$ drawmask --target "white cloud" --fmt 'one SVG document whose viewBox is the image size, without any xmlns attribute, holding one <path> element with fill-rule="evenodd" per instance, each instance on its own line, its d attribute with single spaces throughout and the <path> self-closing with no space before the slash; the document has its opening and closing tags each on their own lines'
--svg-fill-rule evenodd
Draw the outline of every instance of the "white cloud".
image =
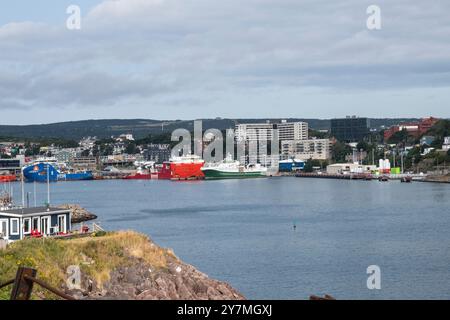
<svg viewBox="0 0 450 320">
<path fill-rule="evenodd" d="M 229 107 L 238 116 L 246 102 L 241 91 L 264 96 L 265 92 L 304 92 L 310 88 L 323 92 L 354 92 L 356 96 L 365 91 L 406 90 L 417 88 L 448 88 L 450 84 L 450 23 L 446 15 L 450 8 L 449 2 L 397 1 L 377 1 L 382 11 L 382 28 L 379 32 L 366 30 L 366 11 L 369 1 L 279 0 L 216 1 L 204 0 L 115 0 L 105 1 L 84 14 L 81 31 L 68 31 L 62 26 L 28 22 L 13 22 L 0 27 L 0 109 L 61 107 L 84 108 L 134 106 L 140 110 L 148 110 L 149 115 L 156 116 L 159 107 L 178 105 L 186 96 L 186 107 L 196 111 L 199 117 L 208 105 L 222 105 L 234 91 L 243 98 Z M 284 98 L 288 111 L 297 101 Z M 258 116 L 258 106 L 253 106 L 253 112 Z"/>
</svg>

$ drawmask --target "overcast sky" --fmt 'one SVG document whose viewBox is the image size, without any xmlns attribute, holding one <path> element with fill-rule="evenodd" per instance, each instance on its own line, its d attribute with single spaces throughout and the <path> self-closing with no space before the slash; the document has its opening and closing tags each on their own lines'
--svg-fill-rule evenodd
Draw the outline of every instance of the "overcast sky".
<svg viewBox="0 0 450 320">
<path fill-rule="evenodd" d="M 386 1 L 344 0 L 182 0 L 70 0 L 10 1 L 0 0 L 0 124 L 19 124 L 44 123 L 84 119 L 119 118 L 185 119 L 219 117 L 243 118 L 276 117 L 327 118 L 354 115 L 375 117 L 436 116 L 450 118 L 450 1 L 390 0 Z M 81 7 L 81 30 L 66 29 L 67 8 L 71 3 Z M 381 30 L 368 30 L 366 8 L 374 3 L 381 8 Z"/>
</svg>

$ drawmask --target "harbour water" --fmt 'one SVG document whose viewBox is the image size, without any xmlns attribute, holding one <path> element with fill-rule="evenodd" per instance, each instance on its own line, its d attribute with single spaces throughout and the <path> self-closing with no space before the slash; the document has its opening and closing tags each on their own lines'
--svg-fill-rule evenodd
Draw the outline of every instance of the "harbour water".
<svg viewBox="0 0 450 320">
<path fill-rule="evenodd" d="M 133 229 L 150 235 L 159 245 L 172 248 L 179 257 L 214 278 L 226 281 L 250 299 L 307 299 L 310 294 L 330 294 L 339 299 L 450 299 L 450 186 L 445 184 L 419 183 L 403 184 L 399 182 L 357 181 L 281 177 L 266 179 L 177 182 L 165 181 L 99 181 L 59 182 L 51 185 L 52 204 L 77 203 L 98 215 L 101 225 L 108 229 Z M 381 269 L 381 290 L 369 290 L 366 285 L 367 277 L 366 270 L 369 265 L 378 265 Z M 46 185 L 37 185 L 39 205 L 46 201 Z M 27 184 L 26 189 L 33 204 L 33 184 Z M 14 184 L 15 195 L 20 195 L 20 184 Z"/>
</svg>

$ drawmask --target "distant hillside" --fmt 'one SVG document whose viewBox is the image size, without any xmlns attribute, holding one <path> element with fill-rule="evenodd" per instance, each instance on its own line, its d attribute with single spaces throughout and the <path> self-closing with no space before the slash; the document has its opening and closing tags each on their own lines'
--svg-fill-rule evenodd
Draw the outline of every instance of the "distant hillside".
<svg viewBox="0 0 450 320">
<path fill-rule="evenodd" d="M 175 129 L 180 128 L 184 128 L 193 131 L 194 120 L 168 120 L 132 119 L 109 119 L 107 120 L 87 120 L 47 124 L 35 125 L 0 125 L 0 137 L 35 138 L 54 138 L 78 140 L 86 136 L 96 136 L 100 138 L 105 138 L 119 135 L 123 133 L 132 133 L 138 138 L 144 137 L 151 133 L 156 134 L 166 132 L 171 132 Z M 221 130 L 230 128 L 234 128 L 236 123 L 250 123 L 271 121 L 274 122 L 280 121 L 282 119 L 203 119 L 203 129 L 215 128 Z M 330 129 L 330 119 L 282 118 L 288 121 L 305 121 L 309 123 L 310 127 L 317 130 Z M 381 126 L 389 126 L 401 122 L 418 120 L 401 118 L 397 119 L 371 119 L 371 127 L 378 128 Z"/>
</svg>

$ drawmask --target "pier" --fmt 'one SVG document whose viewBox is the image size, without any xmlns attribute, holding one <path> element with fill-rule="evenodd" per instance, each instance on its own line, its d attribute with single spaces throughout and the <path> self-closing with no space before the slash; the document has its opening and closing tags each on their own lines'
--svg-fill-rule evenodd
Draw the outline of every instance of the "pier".
<svg viewBox="0 0 450 320">
<path fill-rule="evenodd" d="M 314 178 L 329 179 L 352 180 L 376 180 L 380 177 L 386 177 L 390 180 L 401 180 L 404 178 L 412 178 L 413 181 L 421 181 L 425 179 L 427 175 L 415 174 L 385 174 L 381 175 L 369 174 L 363 174 L 359 173 L 351 174 L 338 174 L 316 173 L 296 173 L 294 177 L 303 178 Z"/>
</svg>

